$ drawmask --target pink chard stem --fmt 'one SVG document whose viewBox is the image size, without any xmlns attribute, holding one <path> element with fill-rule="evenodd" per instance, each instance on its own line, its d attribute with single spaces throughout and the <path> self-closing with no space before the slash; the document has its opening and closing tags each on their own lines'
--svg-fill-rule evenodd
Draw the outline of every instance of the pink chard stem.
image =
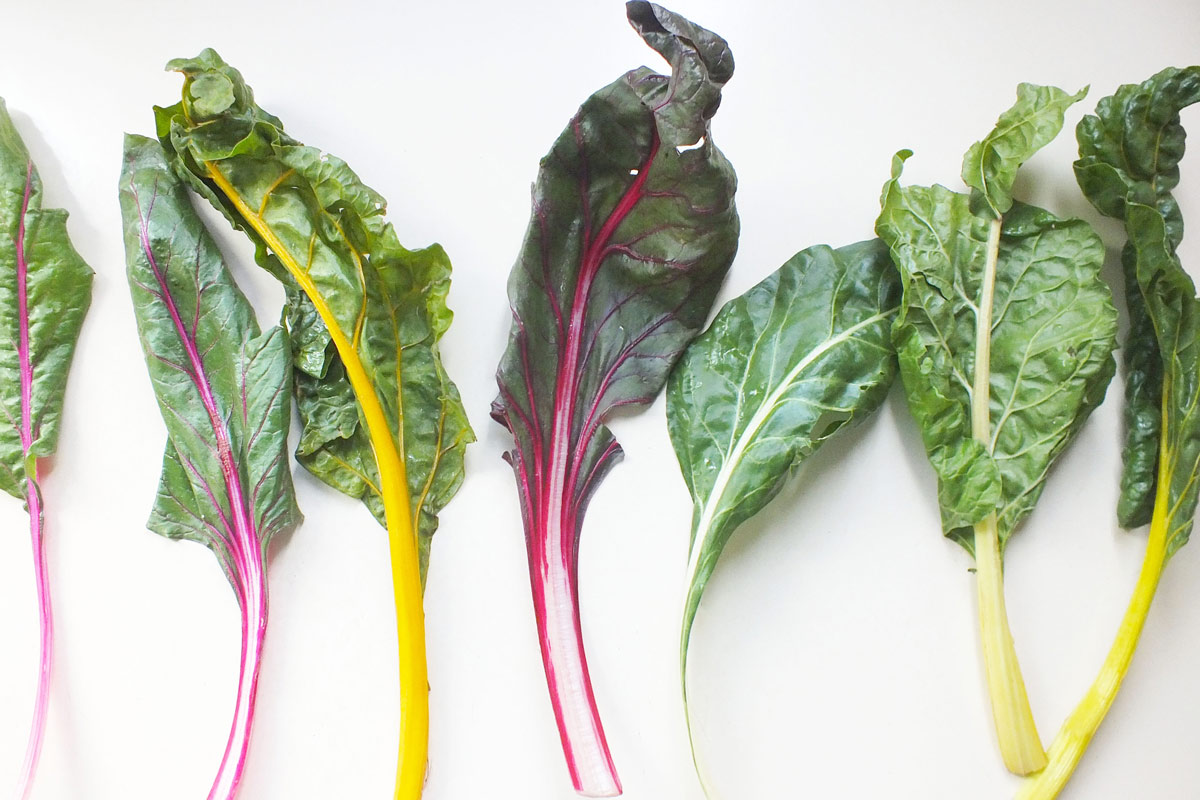
<svg viewBox="0 0 1200 800">
<path fill-rule="evenodd" d="M 243 566 L 246 575 L 245 596 L 239 598 L 242 620 L 241 666 L 238 691 L 233 721 L 223 758 L 207 800 L 231 800 L 235 797 L 246 765 L 255 705 L 261 658 L 267 625 L 267 598 L 261 548 L 252 545 L 247 552 L 251 557 Z"/>
<path fill-rule="evenodd" d="M 613 797 L 621 794 L 622 790 L 604 733 L 591 684 L 583 642 L 579 615 L 573 530 L 552 523 L 544 529 L 545 540 L 530 551 L 531 581 L 541 652 L 550 695 L 567 766 L 575 791 L 586 797 Z"/>
<path fill-rule="evenodd" d="M 17 793 L 18 799 L 25 800 L 29 797 L 40 756 L 46 723 L 53 658 L 53 623 L 43 527 L 43 517 L 40 498 L 34 477 L 28 481 L 28 503 L 30 519 L 31 539 L 35 568 L 35 577 L 39 608 L 40 636 L 40 662 L 38 683 L 33 716 L 24 762 L 21 770 Z"/>
<path fill-rule="evenodd" d="M 623 792 L 605 737 L 593 693 L 584 650 L 578 608 L 578 539 L 582 510 L 596 474 L 582 475 L 587 442 L 596 434 L 602 393 L 593 400 L 582 430 L 582 442 L 571 437 L 580 394 L 582 346 L 581 339 L 593 284 L 607 254 L 615 231 L 645 196 L 645 185 L 660 142 L 656 130 L 645 162 L 593 239 L 589 226 L 585 230 L 579 282 L 570 313 L 570 325 L 555 394 L 555 406 L 546 485 L 537 494 L 536 528 L 529 540 L 531 580 L 543 662 L 566 762 L 576 792 L 587 797 L 616 797 Z M 619 452 L 615 440 L 608 445 L 598 459 L 597 466 L 608 464 Z M 578 499 L 567 501 L 568 487 L 573 487 Z"/>
<path fill-rule="evenodd" d="M 622 791 L 597 708 L 581 634 L 578 591 L 578 543 L 585 511 L 594 490 L 622 453 L 605 420 L 614 409 L 649 404 L 662 389 L 672 366 L 704 323 L 736 249 L 738 223 L 733 198 L 737 180 L 724 156 L 711 143 L 708 126 L 734 62 L 722 38 L 655 4 L 636 0 L 627 4 L 628 19 L 643 40 L 672 64 L 671 77 L 640 67 L 586 100 L 542 161 L 533 191 L 531 221 L 508 284 L 513 324 L 497 373 L 499 393 L 491 414 L 513 434 L 513 448 L 504 455 L 516 472 L 542 659 L 565 759 L 575 791 L 586 797 L 614 797 Z"/>
<path fill-rule="evenodd" d="M 216 452 L 230 506 L 230 519 L 222 518 L 224 531 L 220 539 L 227 551 L 242 617 L 242 662 L 235 713 L 223 760 L 207 800 L 233 800 L 245 767 L 253 718 L 260 662 L 267 621 L 267 605 L 263 551 L 238 467 L 234 460 L 231 438 L 214 393 L 212 383 L 193 330 L 186 325 L 152 247 L 148 225 L 152 204 L 140 216 L 140 238 L 145 258 L 161 290 L 160 295 L 186 353 L 190 376 L 209 419 L 216 444 Z"/>
</svg>

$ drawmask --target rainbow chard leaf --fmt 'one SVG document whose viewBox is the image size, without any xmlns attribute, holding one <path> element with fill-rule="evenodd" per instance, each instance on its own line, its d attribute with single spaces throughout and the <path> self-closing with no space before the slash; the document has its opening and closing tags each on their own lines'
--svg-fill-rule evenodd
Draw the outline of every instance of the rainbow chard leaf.
<svg viewBox="0 0 1200 800">
<path fill-rule="evenodd" d="M 1045 767 L 1046 758 L 1027 697 L 1004 602 L 1002 559 L 1006 542 L 1039 500 L 1049 469 L 1102 399 L 1113 373 L 1116 314 L 1107 285 L 1099 278 L 1105 250 L 1098 236 L 1082 220 L 1057 218 L 1051 212 L 1015 201 L 1011 191 L 1018 167 L 1060 132 L 1066 109 L 1084 96 L 1053 88 L 1021 83 L 1016 104 L 1001 115 L 994 130 L 967 151 L 961 175 L 972 193 L 956 193 L 943 186 L 900 186 L 899 179 L 908 150 L 894 159 L 892 179 L 885 184 L 876 230 L 889 247 L 902 279 L 903 297 L 893 330 L 905 394 L 937 476 L 943 531 L 975 557 L 982 650 L 997 737 L 1004 763 L 1013 773 L 1026 775 Z"/>
<path fill-rule="evenodd" d="M 70 244 L 66 227 L 67 213 L 60 209 L 42 209 L 42 183 L 29 155 L 8 114 L 4 101 L 0 99 L 0 214 L 5 237 L 0 256 L 0 325 L 6 333 L 0 346 L 0 400 L 7 424 L 0 425 L 0 488 L 25 502 L 28 511 L 40 616 L 40 667 L 33 719 L 16 797 L 29 797 L 45 731 L 53 653 L 53 623 L 44 534 L 44 509 L 38 472 L 38 459 L 52 455 L 57 445 L 65 385 L 75 347 L 91 298 L 93 272 Z"/>
<path fill-rule="evenodd" d="M 168 67 L 184 74 L 183 100 L 172 107 L 156 109 L 158 135 L 176 171 L 255 242 L 257 262 L 282 281 L 287 292 L 295 394 L 304 427 L 296 456 L 320 480 L 364 502 L 388 530 L 396 610 L 401 692 L 399 752 L 395 797 L 415 800 L 423 790 L 428 742 L 428 691 L 422 591 L 437 514 L 462 484 L 465 447 L 474 437 L 457 391 L 442 366 L 437 344 L 453 318 L 446 304 L 451 268 L 445 252 L 437 244 L 417 251 L 403 248 L 385 214 L 385 199 L 363 184 L 344 161 L 290 138 L 277 118 L 258 107 L 241 74 L 208 49 L 195 58 L 172 61 Z"/>
<path fill-rule="evenodd" d="M 667 392 L 667 421 L 673 445 L 695 505 L 681 640 L 680 663 L 690 738 L 693 732 L 687 697 L 687 655 L 692 626 L 706 585 L 727 542 L 740 525 L 765 507 L 803 461 L 836 432 L 851 427 L 874 411 L 885 397 L 897 370 L 890 332 L 898 306 L 899 282 L 885 245 L 874 239 L 837 249 L 819 245 L 802 251 L 754 288 L 722 308 L 707 331 L 693 342 L 671 374 Z M 693 755 L 706 793 L 712 795 L 693 740 Z"/>
<path fill-rule="evenodd" d="M 286 333 L 279 326 L 261 334 L 251 306 L 236 286 L 212 238 L 192 208 L 184 186 L 171 171 L 158 141 L 127 135 L 120 187 L 129 280 L 146 363 L 168 433 L 161 483 L 148 526 L 165 537 L 198 541 L 212 550 L 233 587 L 242 617 L 241 669 L 233 722 L 225 753 L 208 798 L 226 800 L 235 797 L 246 760 L 267 620 L 266 548 L 272 536 L 290 530 L 300 521 L 286 451 L 290 412 L 290 354 Z"/>
<path fill-rule="evenodd" d="M 1127 612 L 1096 680 L 1063 725 L 1048 751 L 1049 766 L 1024 786 L 1018 796 L 1027 800 L 1055 798 L 1069 779 L 1114 700 L 1129 667 L 1165 565 L 1191 535 L 1200 484 L 1200 299 L 1176 252 L 1183 235 L 1183 218 L 1172 191 L 1178 184 L 1186 140 L 1179 111 L 1200 101 L 1200 65 L 1184 69 L 1168 68 L 1138 85 L 1125 85 L 1098 103 L 1095 115 L 1085 116 L 1076 129 L 1081 158 L 1074 164 L 1077 179 L 1086 196 L 1101 213 L 1124 221 L 1128 241 L 1122 254 L 1130 322 L 1125 348 L 1127 432 L 1118 519 L 1125 528 L 1150 523 L 1145 557 Z"/>
<path fill-rule="evenodd" d="M 515 446 L 505 455 L 515 470 L 524 518 L 535 612 L 547 680 L 567 764 L 576 791 L 589 796 L 615 796 L 621 791 L 600 721 L 588 675 L 577 604 L 578 540 L 587 501 L 622 451 L 603 421 L 613 408 L 647 403 L 659 393 L 674 362 L 702 326 L 736 250 L 738 222 L 734 206 L 735 177 L 731 166 L 712 142 L 708 125 L 733 70 L 732 54 L 723 39 L 654 4 L 634 1 L 627 6 L 629 20 L 645 41 L 672 64 L 670 78 L 640 67 L 588 98 L 543 160 L 534 191 L 531 223 L 508 285 L 514 325 L 497 376 L 500 391 L 492 416 L 512 432 Z"/>
</svg>

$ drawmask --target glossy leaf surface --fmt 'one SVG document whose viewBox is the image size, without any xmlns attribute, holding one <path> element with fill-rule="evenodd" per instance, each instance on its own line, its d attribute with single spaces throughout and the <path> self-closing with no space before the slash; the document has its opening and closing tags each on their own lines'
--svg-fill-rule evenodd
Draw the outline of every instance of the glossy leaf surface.
<svg viewBox="0 0 1200 800">
<path fill-rule="evenodd" d="M 764 508 L 809 455 L 833 435 L 860 422 L 883 402 L 896 372 L 896 360 L 889 330 L 898 308 L 899 280 L 883 243 L 875 239 L 836 249 L 818 245 L 800 252 L 769 277 L 722 308 L 709 328 L 690 345 L 670 376 L 667 393 L 667 422 L 672 442 L 694 505 L 680 644 L 680 673 L 688 731 L 697 772 L 707 796 L 713 796 L 695 740 L 688 694 L 688 656 L 691 632 L 704 591 L 728 541 L 741 524 Z"/>
<path fill-rule="evenodd" d="M 898 306 L 899 281 L 882 242 L 873 240 L 835 249 L 820 245 L 800 252 L 764 281 L 722 308 L 707 331 L 693 342 L 671 375 L 667 397 L 667 420 L 673 444 L 694 503 L 687 597 L 681 637 L 681 668 L 684 672 L 691 628 L 705 587 L 728 540 L 740 525 L 767 505 L 806 458 L 835 433 L 861 421 L 882 403 L 897 369 L 889 331 Z"/>
</svg>

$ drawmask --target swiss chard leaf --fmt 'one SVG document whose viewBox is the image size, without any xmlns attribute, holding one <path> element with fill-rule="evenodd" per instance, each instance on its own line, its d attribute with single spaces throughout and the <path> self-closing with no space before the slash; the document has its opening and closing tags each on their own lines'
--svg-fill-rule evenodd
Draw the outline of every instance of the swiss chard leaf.
<svg viewBox="0 0 1200 800">
<path fill-rule="evenodd" d="M 1012 189 L 1019 167 L 1034 154 L 1057 136 L 1062 127 L 1066 109 L 1083 98 L 1087 92 L 1086 88 L 1072 96 L 1054 87 L 1023 83 L 1018 86 L 1018 101 L 1000 116 L 993 131 L 970 148 L 964 158 L 961 179 L 974 190 L 971 195 L 971 210 L 983 216 L 999 217 L 1008 212 L 1013 204 Z"/>
<path fill-rule="evenodd" d="M 1178 509 L 1169 548 L 1172 553 L 1188 539 L 1196 501 L 1195 462 L 1190 441 L 1198 433 L 1189 429 L 1200 424 L 1189 411 L 1195 406 L 1195 292 L 1175 253 L 1183 237 L 1183 219 L 1172 191 L 1179 183 L 1179 164 L 1185 150 L 1185 133 L 1179 118 L 1180 109 L 1200 101 L 1200 67 L 1166 69 L 1139 85 L 1125 85 L 1098 103 L 1096 114 L 1084 117 L 1076 130 L 1081 152 L 1074 171 L 1086 196 L 1103 214 L 1124 220 L 1129 240 L 1122 254 L 1130 327 L 1124 350 L 1126 373 L 1126 441 L 1118 518 L 1124 527 L 1137 527 L 1151 521 L 1158 480 L 1160 446 L 1170 451 L 1176 463 L 1170 464 L 1172 506 Z M 1163 409 L 1168 421 L 1163 431 Z"/>
<path fill-rule="evenodd" d="M 1158 480 L 1166 482 L 1164 519 L 1167 559 L 1188 542 L 1193 525 L 1200 482 L 1200 304 L 1193 281 L 1182 268 L 1164 218 L 1155 207 L 1131 200 L 1126 203 L 1126 229 L 1134 249 L 1137 280 L 1157 339 L 1163 376 L 1162 385 L 1161 459 Z"/>
<path fill-rule="evenodd" d="M 1116 315 L 1109 290 L 1099 276 L 1105 248 L 1088 224 L 1015 201 L 1011 191 L 1018 167 L 1060 131 L 1065 109 L 1081 97 L 1050 87 L 1021 85 L 1016 104 L 1001 116 L 995 129 L 966 153 L 961 176 L 972 189 L 970 196 L 942 187 L 901 187 L 899 179 L 908 150 L 896 156 L 891 180 L 885 184 L 876 231 L 887 243 L 901 275 L 904 296 L 892 330 L 906 395 L 936 474 L 943 531 L 975 557 L 982 648 L 999 748 L 1008 770 L 1023 776 L 1042 769 L 1047 762 L 1030 708 L 1005 610 L 1002 561 L 1008 538 L 1037 502 L 1052 464 L 1101 400 L 1112 376 Z"/>
<path fill-rule="evenodd" d="M 25 502 L 29 515 L 40 621 L 40 666 L 32 723 L 16 796 L 28 797 L 36 774 L 47 717 L 53 656 L 53 619 L 43 523 L 43 509 L 37 459 L 51 455 L 56 448 L 67 376 L 83 320 L 90 304 L 93 273 L 73 247 L 67 234 L 65 210 L 42 208 L 42 184 L 36 168 L 7 111 L 4 101 L 0 98 L 0 224 L 3 230 L 3 243 L 0 247 L 0 327 L 5 332 L 0 349 L 0 402 L 6 421 L 0 424 L 0 488 Z"/>
<path fill-rule="evenodd" d="M 823 245 L 803 250 L 749 292 L 723 306 L 708 330 L 691 344 L 672 373 L 667 391 L 667 421 L 672 441 L 694 504 L 687 593 L 682 624 L 680 666 L 686 700 L 687 656 L 691 630 L 704 589 L 729 538 L 740 525 L 763 508 L 777 494 L 798 466 L 828 438 L 866 417 L 883 401 L 897 369 L 889 331 L 898 306 L 899 282 L 884 245 L 876 239 L 833 250 Z"/>
<path fill-rule="evenodd" d="M 0 424 L 0 489 L 26 501 L 31 481 L 36 484 L 35 459 L 53 455 L 59 433 L 65 385 L 74 350 L 91 298 L 93 272 L 71 245 L 66 228 L 67 211 L 41 208 L 43 184 L 4 104 L 0 99 L 0 221 L 7 245 L 0 249 L 0 326 L 6 333 L 4 346 L 0 348 L 0 402 L 4 410 L 6 424 Z"/>
<path fill-rule="evenodd" d="M 363 183 L 344 161 L 287 136 L 279 119 L 258 107 L 241 74 L 209 49 L 193 59 L 177 59 L 168 66 L 186 76 L 183 101 L 173 107 L 157 109 L 159 137 L 188 181 L 255 242 L 257 261 L 282 280 L 289 291 L 287 314 L 296 369 L 295 388 L 303 429 L 296 456 L 315 476 L 342 492 L 361 499 L 384 525 L 383 501 L 375 456 L 339 351 L 332 345 L 327 325 L 285 261 L 299 265 L 356 353 L 379 400 L 396 448 L 402 450 L 424 578 L 437 515 L 461 485 L 465 447 L 474 438 L 457 390 L 443 369 L 436 345 L 453 318 L 446 304 L 452 267 L 440 245 L 412 251 L 401 246 L 391 224 L 385 221 L 386 201 Z"/>
<path fill-rule="evenodd" d="M 1126 440 L 1122 453 L 1123 465 L 1117 511 L 1118 521 L 1123 527 L 1132 528 L 1146 524 L 1151 520 L 1156 494 L 1162 414 L 1163 363 L 1152 322 L 1141 294 L 1137 273 L 1135 248 L 1128 241 L 1122 250 L 1121 260 L 1129 325 L 1122 351 L 1125 374 L 1125 394 L 1124 419 Z"/>
<path fill-rule="evenodd" d="M 730 535 L 778 494 L 790 475 L 829 437 L 866 417 L 882 402 L 896 371 L 889 329 L 898 307 L 899 283 L 885 246 L 876 239 L 836 249 L 818 245 L 800 252 L 762 282 L 722 308 L 707 331 L 694 341 L 672 373 L 667 394 L 667 420 L 672 442 L 694 502 L 689 585 L 681 642 L 685 659 L 690 631 L 703 590 Z"/>
<path fill-rule="evenodd" d="M 212 549 L 235 590 L 242 616 L 242 660 L 237 701 L 226 749 L 209 797 L 218 800 L 234 797 L 246 762 L 267 619 L 266 548 L 271 536 L 291 529 L 300 521 L 287 456 L 287 438 L 290 422 L 291 356 L 286 334 L 280 326 L 261 333 L 252 308 L 235 284 L 214 241 L 192 207 L 185 188 L 171 170 L 161 146 L 151 138 L 127 136 L 120 187 L 129 283 L 146 363 L 169 436 L 157 498 L 148 524 L 151 530 L 170 538 L 195 540 Z"/>
<path fill-rule="evenodd" d="M 1183 234 L 1182 216 L 1172 192 L 1179 180 L 1179 163 L 1184 153 L 1185 137 L 1179 114 L 1182 108 L 1200 101 L 1200 66 L 1166 69 L 1138 85 L 1125 85 L 1098 103 L 1095 115 L 1085 116 L 1076 129 L 1081 154 L 1074 171 L 1085 195 L 1102 214 L 1123 220 L 1128 239 L 1122 254 L 1130 327 L 1126 344 L 1126 440 L 1118 519 L 1125 528 L 1150 522 L 1144 559 L 1124 618 L 1096 679 L 1067 718 L 1048 751 L 1049 766 L 1022 786 L 1019 800 L 1053 800 L 1065 786 L 1113 703 L 1129 668 L 1164 569 L 1174 553 L 1187 542 L 1194 524 L 1200 469 L 1200 300 L 1176 253 Z"/>
<path fill-rule="evenodd" d="M 508 286 L 514 322 L 497 377 L 500 391 L 492 415 L 513 433 L 514 445 L 506 456 L 517 472 L 543 656 L 568 764 L 577 790 L 600 794 L 619 791 L 588 682 L 575 602 L 578 537 L 588 498 L 622 451 L 603 421 L 617 407 L 647 403 L 660 391 L 672 365 L 703 324 L 736 249 L 738 221 L 734 206 L 735 177 L 731 166 L 712 141 L 709 125 L 734 66 L 729 48 L 722 38 L 654 4 L 634 1 L 627 6 L 629 19 L 644 40 L 672 64 L 670 78 L 640 67 L 589 97 L 544 158 L 534 190 L 532 219 Z"/>
</svg>

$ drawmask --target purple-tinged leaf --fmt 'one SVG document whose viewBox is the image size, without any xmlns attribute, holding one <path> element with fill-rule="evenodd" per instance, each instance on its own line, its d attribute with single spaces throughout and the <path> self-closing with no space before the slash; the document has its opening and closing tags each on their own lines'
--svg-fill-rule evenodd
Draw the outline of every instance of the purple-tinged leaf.
<svg viewBox="0 0 1200 800">
<path fill-rule="evenodd" d="M 703 324 L 736 251 L 738 221 L 734 206 L 735 177 L 731 166 L 711 140 L 709 121 L 719 105 L 721 88 L 733 73 L 733 58 L 725 40 L 654 4 L 634 1 L 627 6 L 630 21 L 647 43 L 671 62 L 670 78 L 640 67 L 588 98 L 543 160 L 534 192 L 531 223 L 508 285 L 514 321 L 497 377 L 500 391 L 492 415 L 514 435 L 514 448 L 506 454 L 516 473 L 524 517 L 533 594 L 544 665 L 568 767 L 577 792 L 590 796 L 611 796 L 621 793 L 590 686 L 577 606 L 578 538 L 587 501 L 622 451 L 603 421 L 615 407 L 649 403 L 660 391 L 673 364 Z"/>
</svg>

